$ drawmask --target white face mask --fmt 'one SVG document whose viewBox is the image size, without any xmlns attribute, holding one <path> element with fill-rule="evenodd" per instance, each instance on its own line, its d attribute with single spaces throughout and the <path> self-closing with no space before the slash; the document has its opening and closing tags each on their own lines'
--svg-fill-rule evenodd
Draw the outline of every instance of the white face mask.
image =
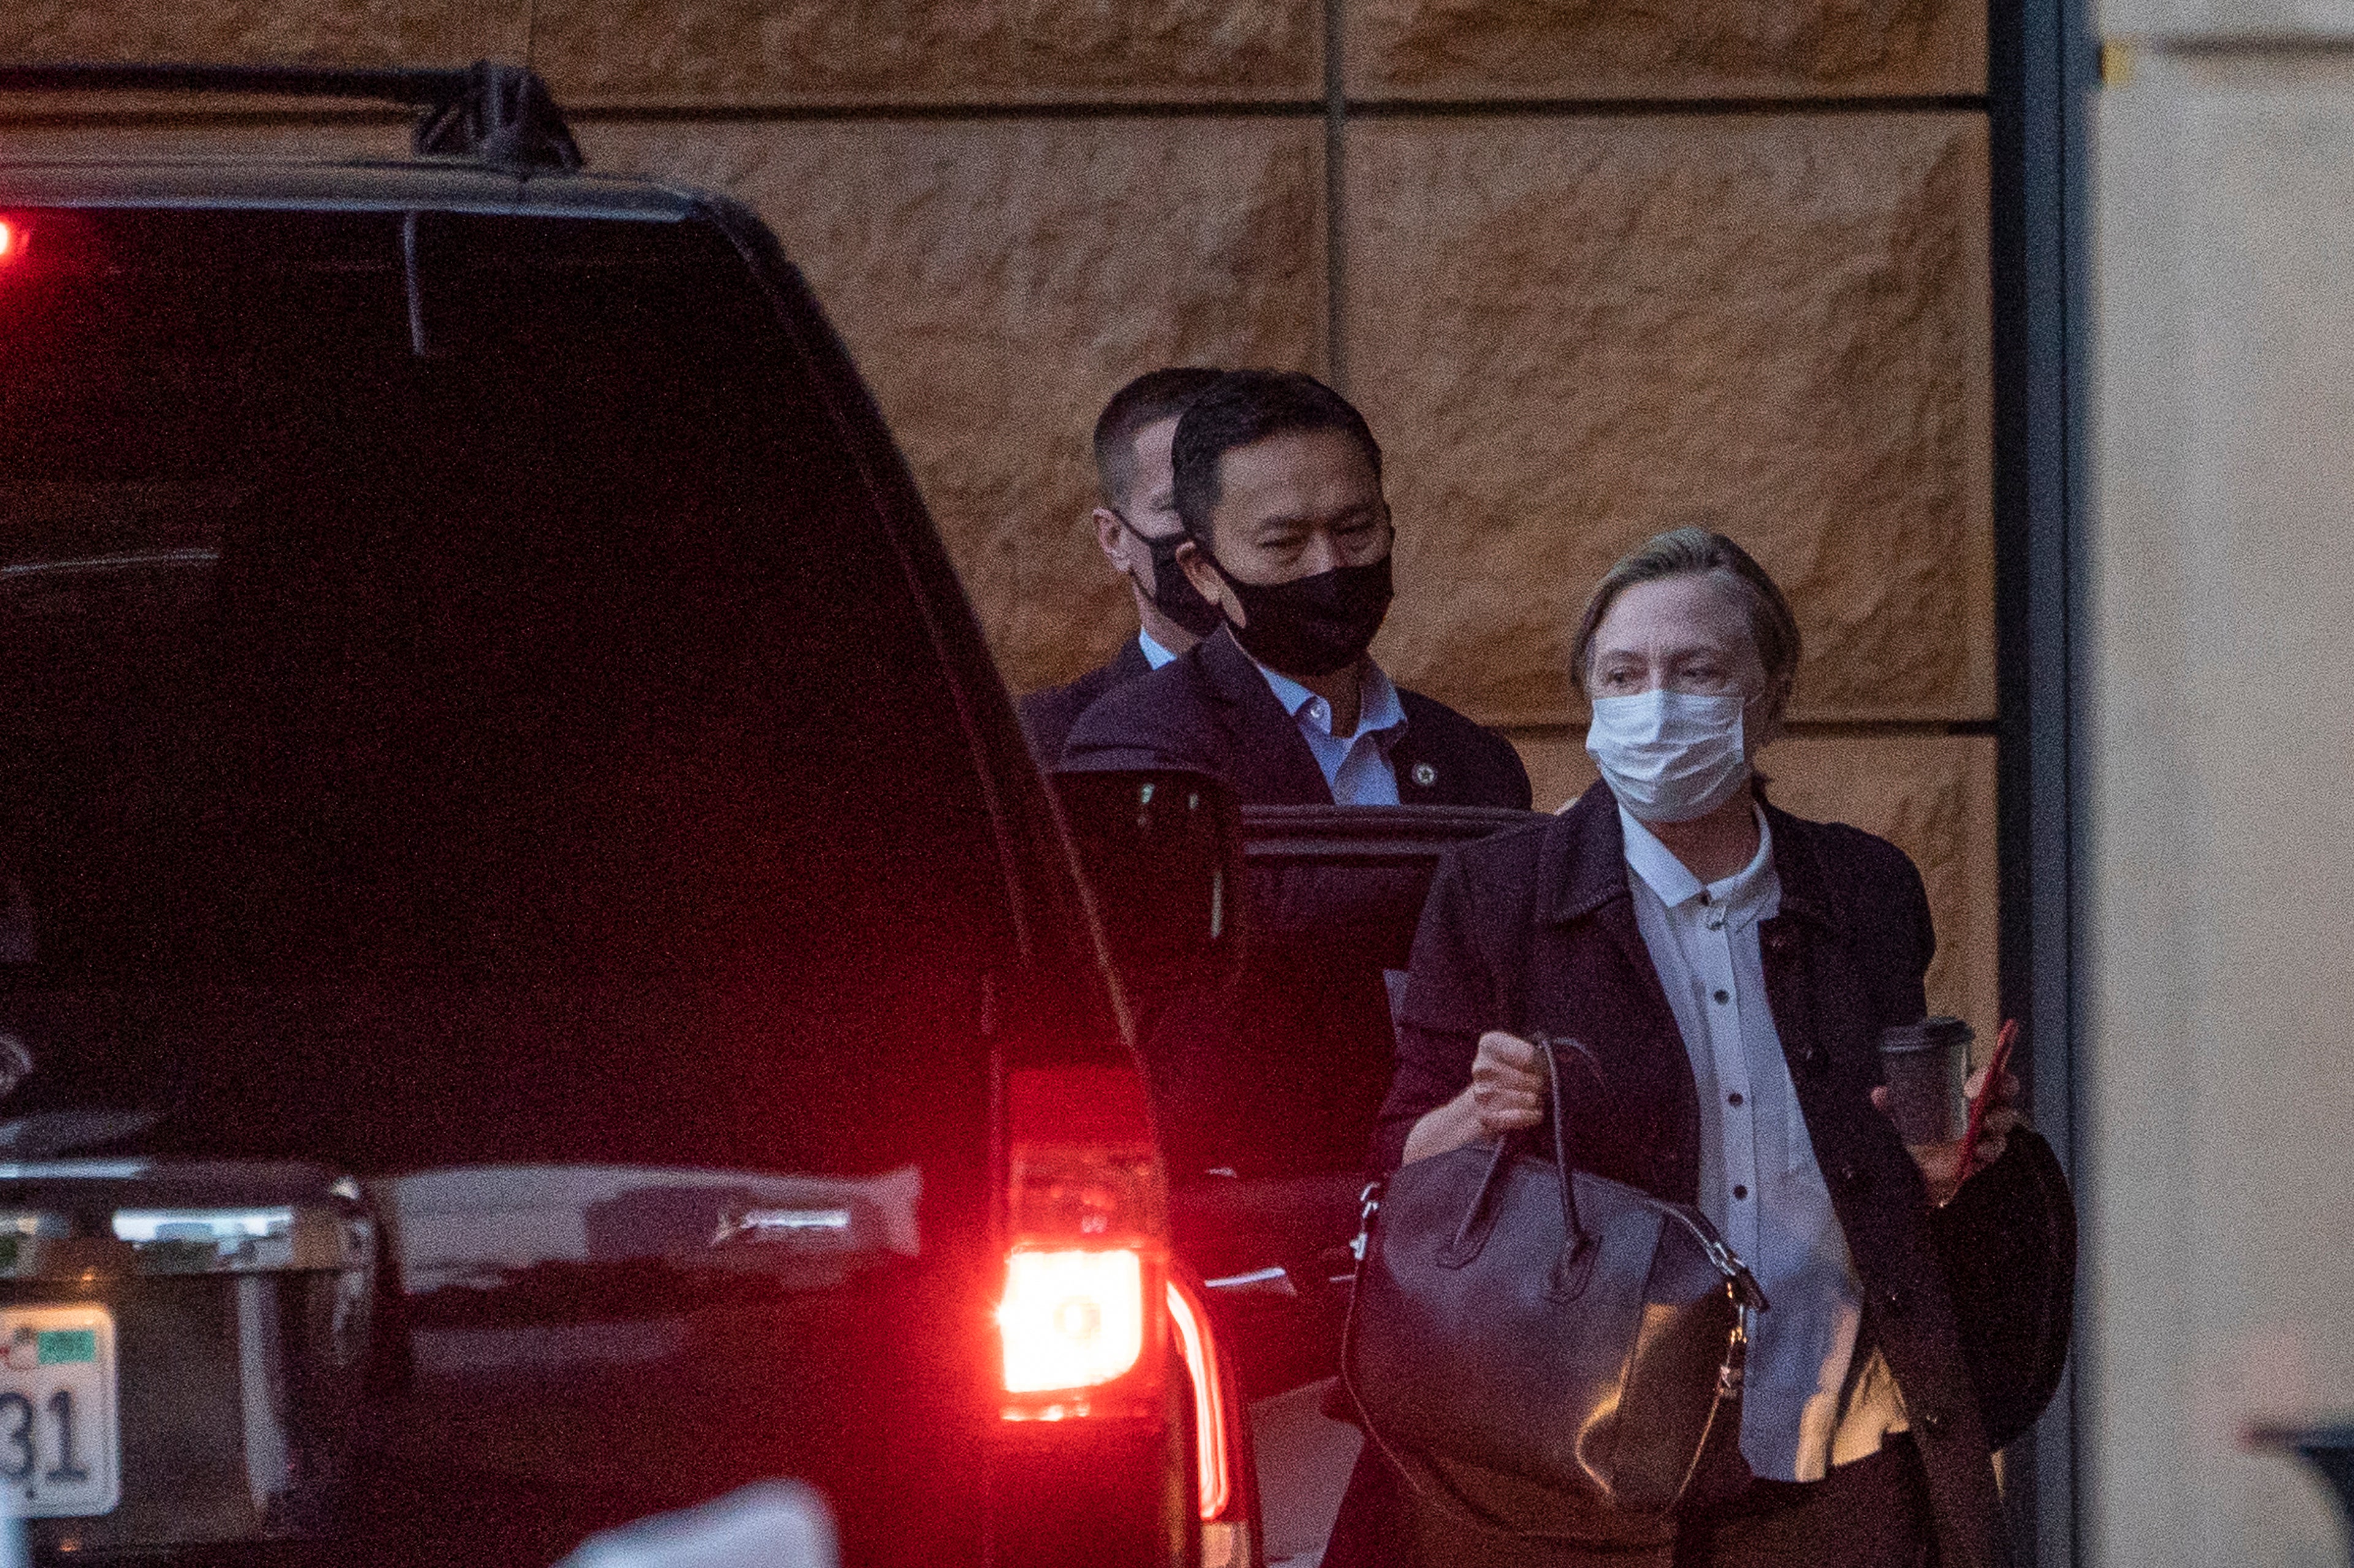
<svg viewBox="0 0 2354 1568">
<path fill-rule="evenodd" d="M 1595 699 L 1586 747 L 1618 801 L 1639 821 L 1680 822 L 1705 815 L 1731 799 L 1750 776 L 1743 727 L 1746 700 L 1740 694 L 1697 695 L 1659 688 L 1637 694 Z"/>
</svg>

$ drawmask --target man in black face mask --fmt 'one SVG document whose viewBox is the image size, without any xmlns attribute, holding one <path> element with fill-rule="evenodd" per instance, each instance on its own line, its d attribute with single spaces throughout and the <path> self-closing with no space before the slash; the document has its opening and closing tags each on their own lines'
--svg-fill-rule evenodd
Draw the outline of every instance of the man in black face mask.
<svg viewBox="0 0 2354 1568">
<path fill-rule="evenodd" d="M 1115 573 L 1127 579 L 1141 626 L 1111 662 L 1064 685 L 1032 692 L 1018 702 L 1020 717 L 1036 757 L 1048 767 L 1055 763 L 1075 720 L 1103 694 L 1182 655 L 1222 622 L 1218 609 L 1199 595 L 1173 557 L 1185 537 L 1174 505 L 1171 450 L 1179 418 L 1195 397 L 1219 378 L 1221 372 L 1207 367 L 1171 366 L 1148 372 L 1125 384 L 1108 402 L 1096 423 L 1092 442 L 1101 502 L 1091 514 L 1098 546 Z"/>
<path fill-rule="evenodd" d="M 1224 623 L 1187 655 L 1100 698 L 1072 727 L 1060 764 L 1069 768 L 1190 768 L 1228 778 L 1242 802 L 1271 804 L 1454 804 L 1528 808 L 1532 793 L 1524 768 L 1511 744 L 1432 699 L 1398 688 L 1365 653 L 1390 604 L 1393 527 L 1381 483 L 1381 450 L 1358 410 L 1314 377 L 1297 373 L 1230 372 L 1196 396 L 1177 425 L 1172 451 L 1175 503 L 1186 535 L 1173 556 L 1203 599 L 1217 606 Z"/>
</svg>

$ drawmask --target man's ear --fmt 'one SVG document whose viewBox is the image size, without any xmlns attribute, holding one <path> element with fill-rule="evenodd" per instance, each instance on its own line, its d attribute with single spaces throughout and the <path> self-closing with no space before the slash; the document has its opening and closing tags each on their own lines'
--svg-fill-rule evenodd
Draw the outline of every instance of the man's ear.
<svg viewBox="0 0 2354 1568">
<path fill-rule="evenodd" d="M 1127 532 L 1119 514 L 1108 508 L 1097 505 L 1091 514 L 1098 546 L 1115 571 L 1125 576 L 1130 568 L 1127 556 Z"/>
<path fill-rule="evenodd" d="M 1189 535 L 1176 548 L 1174 558 L 1196 590 L 1211 603 L 1218 605 L 1236 625 L 1245 624 L 1245 618 L 1238 604 L 1233 600 L 1222 577 L 1195 540 Z"/>
</svg>

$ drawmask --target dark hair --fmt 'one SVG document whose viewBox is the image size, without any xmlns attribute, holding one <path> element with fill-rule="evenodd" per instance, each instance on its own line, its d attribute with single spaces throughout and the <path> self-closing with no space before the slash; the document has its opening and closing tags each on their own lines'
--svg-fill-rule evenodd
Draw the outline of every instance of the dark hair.
<svg viewBox="0 0 2354 1568">
<path fill-rule="evenodd" d="M 1801 650 L 1799 630 L 1784 594 L 1765 569 L 1730 537 L 1695 526 L 1683 526 L 1655 535 L 1614 565 L 1597 584 L 1586 604 L 1571 652 L 1571 676 L 1581 690 L 1585 690 L 1595 637 L 1612 603 L 1623 590 L 1637 584 L 1687 576 L 1706 576 L 1723 584 L 1745 611 L 1755 647 L 1770 683 L 1795 678 Z"/>
<path fill-rule="evenodd" d="M 1222 460 L 1227 451 L 1282 434 L 1331 430 L 1346 434 L 1361 447 L 1378 482 L 1382 470 L 1382 450 L 1362 415 L 1348 401 L 1316 378 L 1304 373 L 1243 369 L 1225 374 L 1195 398 L 1181 418 L 1172 450 L 1176 506 L 1186 533 L 1205 549 L 1211 546 L 1210 517 L 1219 500 Z"/>
<path fill-rule="evenodd" d="M 1125 505 L 1135 477 L 1135 438 L 1145 428 L 1184 412 L 1193 400 L 1224 374 L 1214 367 L 1168 366 L 1143 373 L 1122 387 L 1108 401 L 1096 421 L 1091 442 L 1101 496 L 1115 506 Z"/>
</svg>

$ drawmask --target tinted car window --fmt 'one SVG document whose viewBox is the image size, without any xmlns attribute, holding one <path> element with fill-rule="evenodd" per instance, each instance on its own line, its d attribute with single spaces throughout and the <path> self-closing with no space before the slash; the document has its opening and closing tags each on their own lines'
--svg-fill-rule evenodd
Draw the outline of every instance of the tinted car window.
<svg viewBox="0 0 2354 1568">
<path fill-rule="evenodd" d="M 704 225 L 428 215 L 32 213 L 20 263 L 0 275 L 0 1018 L 36 1064 L 0 1117 L 78 1105 L 154 1110 L 148 1148 L 319 1156 L 363 1168 L 465 1160 L 577 1160 L 856 1171 L 979 1153 L 983 975 L 1012 943 L 1000 855 L 951 693 L 897 557 L 768 299 L 724 238 Z"/>
</svg>

